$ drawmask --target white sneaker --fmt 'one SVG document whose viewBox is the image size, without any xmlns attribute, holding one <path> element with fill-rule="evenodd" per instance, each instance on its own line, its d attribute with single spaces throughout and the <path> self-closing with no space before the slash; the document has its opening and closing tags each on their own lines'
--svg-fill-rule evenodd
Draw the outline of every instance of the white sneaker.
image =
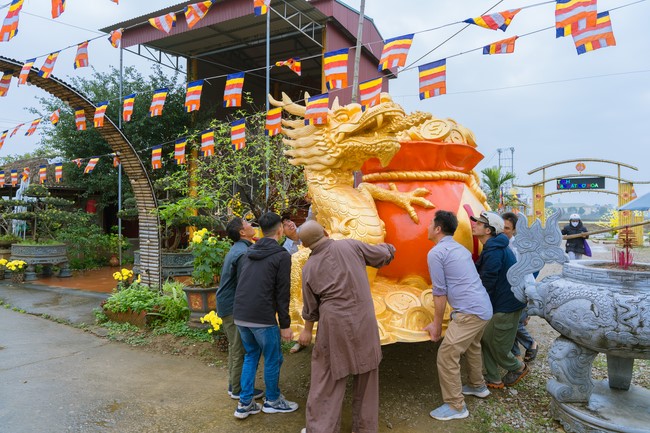
<svg viewBox="0 0 650 433">
<path fill-rule="evenodd" d="M 445 404 L 430 412 L 430 416 L 435 419 L 439 420 L 444 421 L 455 419 L 460 419 L 468 417 L 469 413 L 465 403 L 460 411 L 453 408 L 449 404 L 445 403 Z"/>
<path fill-rule="evenodd" d="M 237 409 L 234 413 L 234 416 L 239 419 L 245 419 L 250 415 L 259 413 L 262 409 L 260 404 L 255 402 L 255 400 L 251 400 L 251 402 L 247 405 L 243 405 L 242 403 L 238 403 Z"/>
<path fill-rule="evenodd" d="M 488 389 L 486 385 L 481 386 L 479 387 L 475 387 L 468 385 L 463 385 L 462 388 L 462 394 L 475 396 L 481 398 L 485 398 L 489 396 L 490 395 L 490 391 Z"/>
<path fill-rule="evenodd" d="M 288 413 L 293 412 L 297 410 L 299 406 L 297 403 L 286 400 L 282 394 L 278 399 L 274 401 L 265 400 L 262 411 L 266 413 Z"/>
</svg>

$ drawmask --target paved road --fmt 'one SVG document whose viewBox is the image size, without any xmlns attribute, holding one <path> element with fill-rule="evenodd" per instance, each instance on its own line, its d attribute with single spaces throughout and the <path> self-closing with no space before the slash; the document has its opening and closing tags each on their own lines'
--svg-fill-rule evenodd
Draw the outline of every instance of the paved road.
<svg viewBox="0 0 650 433">
<path fill-rule="evenodd" d="M 0 433 L 115 432 L 184 432 L 297 432 L 304 424 L 304 410 L 292 414 L 256 415 L 242 421 L 236 420 L 232 415 L 236 403 L 222 391 L 228 388 L 222 371 L 193 360 L 150 353 L 100 338 L 88 332 L 31 315 L 0 308 Z"/>
</svg>

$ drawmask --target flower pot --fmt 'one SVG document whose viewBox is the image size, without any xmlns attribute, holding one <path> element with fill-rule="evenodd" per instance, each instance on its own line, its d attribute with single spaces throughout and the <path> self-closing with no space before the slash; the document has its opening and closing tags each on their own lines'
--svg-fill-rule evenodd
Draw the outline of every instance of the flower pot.
<svg viewBox="0 0 650 433">
<path fill-rule="evenodd" d="M 104 310 L 104 314 L 110 319 L 108 320 L 119 323 L 129 323 L 138 327 L 143 328 L 146 326 L 146 320 L 147 314 L 145 311 L 139 312 L 135 312 L 131 310 L 124 312 L 115 312 Z"/>
<path fill-rule="evenodd" d="M 186 293 L 188 305 L 190 312 L 190 318 L 187 325 L 194 328 L 204 328 L 208 325 L 200 323 L 200 318 L 211 311 L 216 311 L 216 292 L 219 287 L 210 287 L 206 288 L 195 286 L 187 286 L 182 289 Z"/>
<path fill-rule="evenodd" d="M 11 260 L 24 260 L 28 265 L 26 272 L 25 281 L 37 280 L 37 276 L 34 270 L 35 266 L 40 265 L 58 265 L 60 269 L 58 277 L 71 277 L 67 255 L 67 246 L 64 244 L 12 244 L 11 249 Z"/>
<path fill-rule="evenodd" d="M 116 254 L 112 254 L 109 260 L 109 265 L 112 267 L 118 267 L 119 265 L 119 259 Z"/>
<path fill-rule="evenodd" d="M 23 272 L 13 272 L 11 275 L 11 279 L 13 283 L 23 283 L 25 280 L 25 273 Z"/>
</svg>

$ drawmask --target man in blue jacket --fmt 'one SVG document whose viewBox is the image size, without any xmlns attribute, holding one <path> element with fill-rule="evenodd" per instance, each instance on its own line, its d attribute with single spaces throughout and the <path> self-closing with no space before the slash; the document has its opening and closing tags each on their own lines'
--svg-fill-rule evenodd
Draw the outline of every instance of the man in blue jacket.
<svg viewBox="0 0 650 433">
<path fill-rule="evenodd" d="M 242 268 L 238 281 L 234 305 L 234 321 L 239 331 L 243 345 L 246 351 L 241 377 L 241 390 L 239 403 L 233 416 L 242 419 L 259 412 L 272 413 L 283 413 L 296 411 L 298 407 L 297 403 L 286 400 L 280 392 L 279 385 L 280 368 L 283 361 L 281 349 L 281 340 L 291 341 L 293 335 L 289 313 L 290 293 L 291 254 L 278 243 L 283 235 L 282 218 L 276 213 L 268 212 L 257 219 L 264 237 L 248 249 L 247 253 L 241 259 Z M 254 383 L 261 354 L 264 356 L 264 378 L 267 398 L 262 406 L 254 401 Z"/>
<path fill-rule="evenodd" d="M 493 307 L 493 317 L 485 328 L 481 342 L 486 384 L 489 388 L 501 388 L 514 385 L 529 372 L 527 365 L 516 358 L 511 352 L 514 342 L 520 317 L 525 304 L 516 299 L 512 291 L 506 275 L 508 270 L 516 261 L 514 254 L 509 247 L 509 239 L 503 234 L 504 226 L 504 221 L 497 213 L 482 211 L 478 218 L 472 216 L 472 233 L 483 244 L 483 249 L 476 264 L 477 269 L 484 287 L 487 291 Z M 507 370 L 507 374 L 501 378 L 499 371 L 499 366 Z"/>
</svg>

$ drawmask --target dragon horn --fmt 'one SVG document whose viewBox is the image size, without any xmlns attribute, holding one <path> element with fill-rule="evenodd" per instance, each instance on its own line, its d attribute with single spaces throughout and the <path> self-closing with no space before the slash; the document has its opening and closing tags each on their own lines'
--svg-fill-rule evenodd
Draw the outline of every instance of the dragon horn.
<svg viewBox="0 0 650 433">
<path fill-rule="evenodd" d="M 268 94 L 269 101 L 273 106 L 278 107 L 282 107 L 283 109 L 291 114 L 302 117 L 304 117 L 306 109 L 304 106 L 294 103 L 291 99 L 287 94 L 283 92 L 282 95 L 282 102 L 278 101 Z"/>
</svg>

